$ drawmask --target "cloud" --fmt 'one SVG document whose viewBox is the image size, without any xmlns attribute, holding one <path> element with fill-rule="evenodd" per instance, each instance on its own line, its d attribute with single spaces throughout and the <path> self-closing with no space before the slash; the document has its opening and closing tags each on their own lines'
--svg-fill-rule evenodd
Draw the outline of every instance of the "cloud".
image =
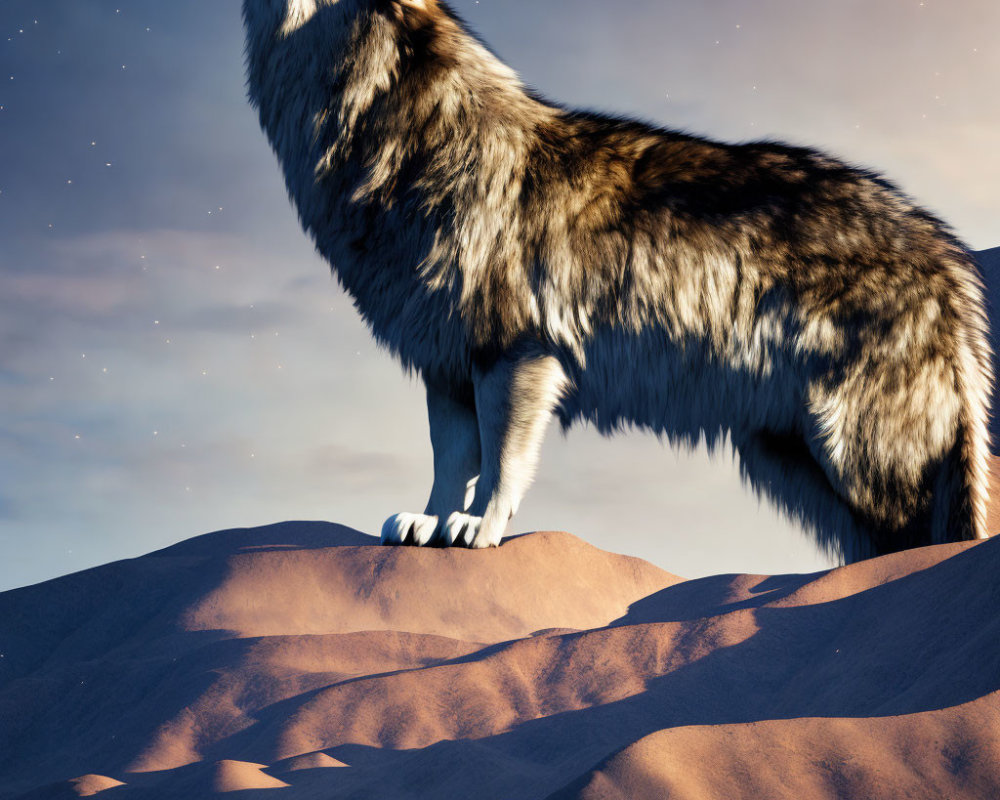
<svg viewBox="0 0 1000 800">
<path fill-rule="evenodd" d="M 2 494 L 0 494 L 0 521 L 11 521 L 16 519 L 17 514 L 14 502 L 9 498 Z"/>
<path fill-rule="evenodd" d="M 20 309 L 23 314 L 52 313 L 57 312 L 82 317 L 105 317 L 135 305 L 145 294 L 138 280 L 115 275 L 4 274 L 0 272 L 0 294 L 3 298 L 2 303 L 6 314 L 16 314 Z"/>
<path fill-rule="evenodd" d="M 291 303 L 273 301 L 248 305 L 234 306 L 230 304 L 218 304 L 208 305 L 178 314 L 171 319 L 171 324 L 184 330 L 246 335 L 289 326 L 294 324 L 301 316 L 301 308 Z"/>
</svg>

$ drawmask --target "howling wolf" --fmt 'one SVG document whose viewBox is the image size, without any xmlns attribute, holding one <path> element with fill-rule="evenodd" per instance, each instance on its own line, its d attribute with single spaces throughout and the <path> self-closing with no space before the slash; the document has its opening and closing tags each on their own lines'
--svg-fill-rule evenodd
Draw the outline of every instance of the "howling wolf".
<svg viewBox="0 0 1000 800">
<path fill-rule="evenodd" d="M 243 0 L 250 98 L 279 161 L 300 219 L 378 340 L 425 384 L 435 469 L 425 513 L 397 513 L 382 528 L 386 544 L 496 546 L 532 479 L 547 422 L 589 420 L 605 433 L 636 425 L 690 446 L 704 439 L 712 449 L 730 438 L 748 482 L 806 525 L 825 549 L 846 562 L 921 545 L 986 537 L 988 399 L 992 381 L 981 282 L 969 253 L 945 226 L 882 178 L 815 151 L 769 142 L 723 144 L 625 119 L 562 108 L 529 91 L 441 0 Z"/>
</svg>

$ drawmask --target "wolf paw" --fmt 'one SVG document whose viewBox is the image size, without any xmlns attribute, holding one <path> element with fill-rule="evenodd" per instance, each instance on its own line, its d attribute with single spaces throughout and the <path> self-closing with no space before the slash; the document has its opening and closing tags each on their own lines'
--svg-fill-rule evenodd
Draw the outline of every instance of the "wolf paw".
<svg viewBox="0 0 1000 800">
<path fill-rule="evenodd" d="M 409 544 L 417 546 L 424 546 L 430 544 L 438 527 L 438 517 L 414 513 L 399 513 L 387 519 L 383 525 L 381 533 L 381 543 L 385 545 L 400 545 Z"/>
<path fill-rule="evenodd" d="M 442 530 L 441 538 L 446 546 L 463 546 L 478 549 L 498 546 L 500 542 L 500 534 L 491 535 L 483 526 L 483 518 L 461 512 L 454 512 L 448 518 Z"/>
</svg>

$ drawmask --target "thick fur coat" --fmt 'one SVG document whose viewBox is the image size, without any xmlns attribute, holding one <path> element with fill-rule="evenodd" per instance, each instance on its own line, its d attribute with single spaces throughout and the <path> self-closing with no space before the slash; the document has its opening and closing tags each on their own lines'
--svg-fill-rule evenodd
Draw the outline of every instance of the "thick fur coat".
<svg viewBox="0 0 1000 800">
<path fill-rule="evenodd" d="M 435 474 L 430 500 L 423 514 L 398 514 L 385 523 L 383 540 L 396 543 L 496 546 L 531 479 L 547 422 L 554 413 L 566 425 L 586 419 L 605 432 L 636 425 L 683 444 L 732 442 L 749 483 L 806 524 L 823 547 L 848 561 L 919 545 L 985 537 L 988 397 L 992 380 L 981 284 L 970 255 L 942 224 L 880 177 L 814 151 L 770 142 L 727 145 L 633 121 L 565 109 L 535 96 L 438 0 L 243 0 L 250 99 L 281 165 L 299 217 L 376 337 L 426 382 Z"/>
</svg>

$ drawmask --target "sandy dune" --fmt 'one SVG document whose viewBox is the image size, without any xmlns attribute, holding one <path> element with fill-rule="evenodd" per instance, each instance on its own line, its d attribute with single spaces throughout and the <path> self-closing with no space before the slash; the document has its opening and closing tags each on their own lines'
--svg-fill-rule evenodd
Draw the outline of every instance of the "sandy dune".
<svg viewBox="0 0 1000 800">
<path fill-rule="evenodd" d="M 1000 745 L 996 697 L 987 697 L 953 708 L 892 717 L 872 718 L 807 718 L 728 725 L 679 727 L 650 734 L 611 758 L 607 764 L 556 797 L 602 800 L 663 797 L 676 798 L 874 798 L 997 798 Z"/>
<path fill-rule="evenodd" d="M 1000 592 L 1000 541 L 921 549 L 814 575 L 725 575 L 685 582 L 645 562 L 597 550 L 565 533 L 519 536 L 492 552 L 382 548 L 360 533 L 325 523 L 290 523 L 205 535 L 163 551 L 0 595 L 0 798 L 118 797 L 439 798 L 897 798 L 978 798 L 1000 796 Z"/>
</svg>

